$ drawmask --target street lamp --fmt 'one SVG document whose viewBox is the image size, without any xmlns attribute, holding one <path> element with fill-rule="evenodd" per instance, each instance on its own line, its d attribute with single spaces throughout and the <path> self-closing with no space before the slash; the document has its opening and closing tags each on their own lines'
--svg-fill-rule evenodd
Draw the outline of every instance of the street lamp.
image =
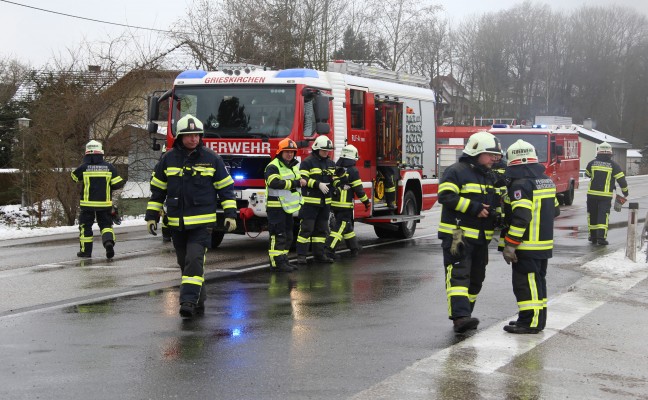
<svg viewBox="0 0 648 400">
<path fill-rule="evenodd" d="M 21 207 L 26 207 L 28 204 L 26 182 L 26 173 L 25 150 L 25 137 L 27 128 L 29 128 L 32 119 L 22 117 L 17 119 L 20 136 L 21 134 L 22 150 L 22 162 L 21 169 L 22 179 L 21 202 Z"/>
</svg>

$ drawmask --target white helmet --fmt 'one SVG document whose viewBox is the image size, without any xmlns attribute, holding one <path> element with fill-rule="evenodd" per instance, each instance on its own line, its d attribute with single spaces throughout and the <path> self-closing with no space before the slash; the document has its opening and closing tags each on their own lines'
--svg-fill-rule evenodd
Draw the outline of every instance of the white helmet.
<svg viewBox="0 0 648 400">
<path fill-rule="evenodd" d="M 603 142 L 597 145 L 597 153 L 600 154 L 613 154 L 612 147 L 610 144 L 606 142 Z"/>
<path fill-rule="evenodd" d="M 334 150 L 333 144 L 331 140 L 327 137 L 323 135 L 319 135 L 315 140 L 312 146 L 312 150 Z"/>
<path fill-rule="evenodd" d="M 352 145 L 347 145 L 341 149 L 340 158 L 344 158 L 353 160 L 358 161 L 359 157 L 358 151 L 356 147 Z"/>
<path fill-rule="evenodd" d="M 509 166 L 527 164 L 538 163 L 538 160 L 534 146 L 523 140 L 519 139 L 514 143 L 508 147 L 507 152 L 508 163 L 506 164 Z"/>
<path fill-rule="evenodd" d="M 91 154 L 104 154 L 103 148 L 101 143 L 95 140 L 90 140 L 86 145 L 85 149 L 85 153 L 86 155 Z"/>
<path fill-rule="evenodd" d="M 484 131 L 479 131 L 470 136 L 462 152 L 469 156 L 476 156 L 482 153 L 488 153 L 500 155 L 502 154 L 500 142 L 495 136 L 488 132 Z"/>
<path fill-rule="evenodd" d="M 203 135 L 203 125 L 201 121 L 197 118 L 190 114 L 188 114 L 177 121 L 176 136 L 183 134 L 196 134 Z"/>
</svg>

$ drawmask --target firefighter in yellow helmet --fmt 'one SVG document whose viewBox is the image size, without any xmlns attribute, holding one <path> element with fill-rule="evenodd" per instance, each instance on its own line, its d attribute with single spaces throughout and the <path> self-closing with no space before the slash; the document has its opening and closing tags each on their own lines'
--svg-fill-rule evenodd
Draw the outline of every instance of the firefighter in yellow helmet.
<svg viewBox="0 0 648 400">
<path fill-rule="evenodd" d="M 329 257 L 336 259 L 335 250 L 338 243 L 345 241 L 350 257 L 356 257 L 361 248 L 354 231 L 354 196 L 358 198 L 368 210 L 371 204 L 363 188 L 358 169 L 355 166 L 359 156 L 357 148 L 352 145 L 347 145 L 341 151 L 339 159 L 336 162 L 336 169 L 335 174 L 339 181 L 337 188 L 334 191 L 332 201 L 332 208 L 335 218 L 335 223 L 326 241 L 326 248 Z"/>
<path fill-rule="evenodd" d="M 612 160 L 613 151 L 611 145 L 606 142 L 603 142 L 597 146 L 597 154 L 594 160 L 590 161 L 586 167 L 586 176 L 591 177 L 587 194 L 587 209 L 588 219 L 589 239 L 593 244 L 604 245 L 608 244 L 607 238 L 609 215 L 613 193 L 617 183 L 618 183 L 625 198 L 629 193 L 628 186 L 624 173 L 619 164 Z"/>
<path fill-rule="evenodd" d="M 206 293 L 204 285 L 204 262 L 207 249 L 211 242 L 210 229 L 217 224 L 217 205 L 219 200 L 225 217 L 224 225 L 230 233 L 236 229 L 236 202 L 233 187 L 234 182 L 229 174 L 221 157 L 202 144 L 203 124 L 193 115 L 188 114 L 178 120 L 175 129 L 176 137 L 172 148 L 163 155 L 155 167 L 151 181 L 151 195 L 145 216 L 149 233 L 156 235 L 157 225 L 163 205 L 166 200 L 168 222 L 178 263 L 182 272 L 179 301 L 180 305 L 180 315 L 186 319 L 192 318 L 195 314 L 204 312 Z"/>
<path fill-rule="evenodd" d="M 297 151 L 297 145 L 293 140 L 286 138 L 280 142 L 274 159 L 266 166 L 264 174 L 266 185 L 266 208 L 270 238 L 268 250 L 271 270 L 275 271 L 290 272 L 297 268 L 288 261 L 288 253 L 293 241 L 293 228 L 294 224 L 293 215 L 298 212 L 301 206 L 300 179 L 300 173 L 298 167 L 298 162 L 295 158 Z"/>
<path fill-rule="evenodd" d="M 547 316 L 547 295 L 546 278 L 548 259 L 552 257 L 554 219 L 560 212 L 556 195 L 556 187 L 552 180 L 544 174 L 545 169 L 543 165 L 539 164 L 535 149 L 531 144 L 519 139 L 507 149 L 508 164 L 505 173 L 508 183 L 507 193 L 504 197 L 505 224 L 499 246 L 507 263 L 512 265 L 512 275 L 513 289 L 518 305 L 518 319 L 505 326 L 504 331 L 516 334 L 532 334 L 540 332 L 545 328 Z"/>
<path fill-rule="evenodd" d="M 93 248 L 93 234 L 92 227 L 96 218 L 97 223 L 101 231 L 102 242 L 106 252 L 106 257 L 111 260 L 114 256 L 115 234 L 112 226 L 113 222 L 112 213 L 113 203 L 112 192 L 124 186 L 125 182 L 113 165 L 105 161 L 103 148 L 101 143 L 95 140 L 90 140 L 86 145 L 83 163 L 70 174 L 74 182 L 80 182 L 84 185 L 81 193 L 79 221 L 80 241 L 80 250 L 76 256 L 86 258 L 91 257 Z"/>
<path fill-rule="evenodd" d="M 463 333 L 478 326 L 479 320 L 472 315 L 476 300 L 482 286 L 488 261 L 488 245 L 493 235 L 497 217 L 496 208 L 500 205 L 501 193 L 495 186 L 497 179 L 491 170 L 494 164 L 500 160 L 502 155 L 500 143 L 496 137 L 488 132 L 483 131 L 473 134 L 468 140 L 462 154 L 458 161 L 446 169 L 441 179 L 438 191 L 439 202 L 442 206 L 438 235 L 442 242 L 443 260 L 446 272 L 446 289 L 449 317 L 453 322 L 453 328 L 456 333 Z"/>
<path fill-rule="evenodd" d="M 300 166 L 300 172 L 302 179 L 302 195 L 303 203 L 299 213 L 300 221 L 300 228 L 297 240 L 297 264 L 307 264 L 307 257 L 309 242 L 311 245 L 314 261 L 326 263 L 331 263 L 335 261 L 325 253 L 325 241 L 329 231 L 328 225 L 331 203 L 331 198 L 334 182 L 335 163 L 329 157 L 330 153 L 334 148 L 331 140 L 326 135 L 319 135 L 312 145 L 312 153 L 304 159 Z"/>
</svg>

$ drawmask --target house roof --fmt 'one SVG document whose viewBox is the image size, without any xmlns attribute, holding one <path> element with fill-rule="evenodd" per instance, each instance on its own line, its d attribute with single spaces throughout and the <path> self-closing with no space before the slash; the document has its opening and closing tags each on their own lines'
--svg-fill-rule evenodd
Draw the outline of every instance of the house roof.
<svg viewBox="0 0 648 400">
<path fill-rule="evenodd" d="M 581 125 L 572 124 L 572 128 L 579 132 L 579 136 L 583 137 L 593 142 L 598 143 L 606 142 L 610 144 L 613 148 L 624 148 L 628 149 L 632 147 L 632 144 L 628 142 L 606 133 L 593 129 L 589 129 L 585 128 Z"/>
<path fill-rule="evenodd" d="M 638 149 L 628 149 L 626 155 L 627 158 L 642 158 L 642 155 L 640 150 Z"/>
<path fill-rule="evenodd" d="M 38 81 L 45 81 L 49 78 L 56 78 L 68 76 L 70 80 L 74 80 L 75 82 L 88 87 L 97 92 L 109 87 L 119 79 L 123 74 L 122 72 L 106 71 L 58 71 L 32 70 L 20 84 L 12 99 L 16 101 L 28 101 L 33 100 L 36 93 Z"/>
</svg>

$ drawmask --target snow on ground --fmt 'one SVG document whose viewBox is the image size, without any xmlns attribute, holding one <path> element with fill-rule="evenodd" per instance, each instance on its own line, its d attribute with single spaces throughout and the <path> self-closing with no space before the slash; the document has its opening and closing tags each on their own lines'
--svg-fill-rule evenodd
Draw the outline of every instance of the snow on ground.
<svg viewBox="0 0 648 400">
<path fill-rule="evenodd" d="M 71 226 L 49 227 L 32 227 L 34 224 L 34 217 L 30 217 L 27 209 L 17 205 L 9 205 L 5 206 L 0 206 L 0 240 L 7 239 L 14 239 L 38 236 L 44 236 L 65 233 L 78 233 L 78 225 Z M 120 226 L 127 226 L 146 225 L 143 216 L 135 217 L 125 216 Z M 99 228 L 95 224 L 95 229 Z"/>
</svg>

